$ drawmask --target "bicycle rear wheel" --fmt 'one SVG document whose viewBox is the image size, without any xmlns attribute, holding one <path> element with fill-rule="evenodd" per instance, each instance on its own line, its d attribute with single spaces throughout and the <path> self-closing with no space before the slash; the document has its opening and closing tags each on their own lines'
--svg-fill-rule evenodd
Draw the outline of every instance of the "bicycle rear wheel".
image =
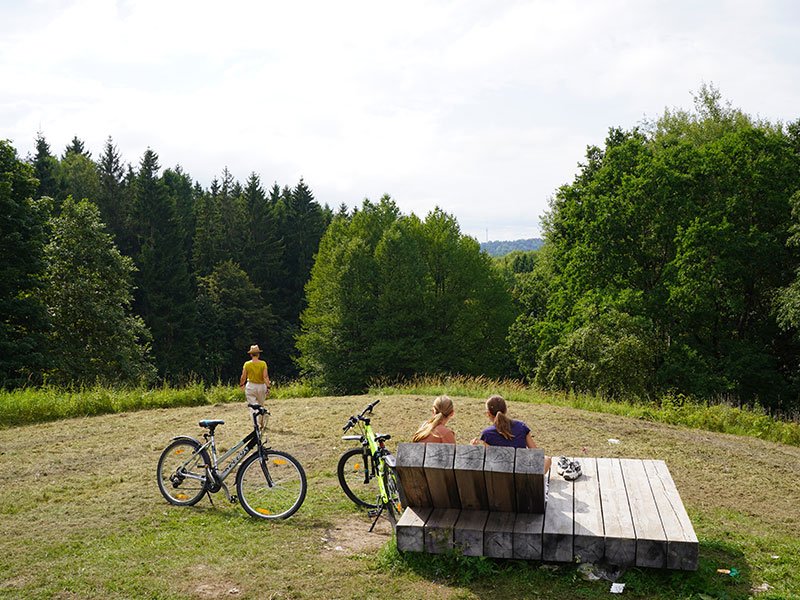
<svg viewBox="0 0 800 600">
<path fill-rule="evenodd" d="M 236 484 L 239 501 L 246 512 L 254 517 L 268 519 L 285 519 L 295 513 L 303 503 L 307 489 L 306 475 L 300 463 L 293 457 L 287 453 L 275 450 L 264 450 L 265 460 L 263 465 L 258 453 L 247 458 L 237 472 Z"/>
<path fill-rule="evenodd" d="M 342 454 L 337 467 L 337 473 L 340 485 L 349 499 L 359 506 L 371 508 L 377 508 L 377 501 L 379 494 L 377 478 L 372 477 L 365 484 L 365 475 L 369 470 L 369 464 L 365 459 L 362 448 L 353 448 Z"/>
<path fill-rule="evenodd" d="M 209 458 L 205 450 L 198 452 L 201 446 L 197 441 L 190 438 L 180 438 L 175 440 L 166 447 L 160 456 L 157 467 L 157 480 L 159 489 L 164 498 L 170 503 L 175 505 L 188 506 L 196 504 L 202 497 L 206 490 L 205 481 L 205 465 L 210 464 Z"/>
<path fill-rule="evenodd" d="M 398 477 L 395 469 L 386 465 L 383 477 L 384 485 L 387 494 L 388 500 L 385 505 L 385 511 L 388 518 L 394 527 L 402 514 L 403 508 L 400 497 Z"/>
</svg>

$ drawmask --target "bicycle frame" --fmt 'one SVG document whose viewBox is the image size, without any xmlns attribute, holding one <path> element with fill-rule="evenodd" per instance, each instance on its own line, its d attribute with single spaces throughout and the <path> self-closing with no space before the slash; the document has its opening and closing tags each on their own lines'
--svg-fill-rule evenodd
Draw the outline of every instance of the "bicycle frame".
<svg viewBox="0 0 800 600">
<path fill-rule="evenodd" d="M 182 466 L 188 465 L 198 454 L 210 449 L 211 465 L 205 465 L 207 476 L 197 476 L 187 472 L 183 473 L 185 477 L 205 482 L 210 487 L 209 491 L 215 492 L 220 489 L 224 490 L 229 499 L 232 498 L 223 482 L 249 454 L 256 447 L 262 459 L 261 464 L 268 484 L 271 488 L 273 484 L 262 452 L 265 448 L 258 425 L 257 415 L 254 411 L 253 416 L 254 430 L 246 436 L 220 457 L 218 457 L 215 440 L 214 429 L 202 435 L 206 441 L 189 458 Z M 219 471 L 219 466 L 231 457 L 233 457 L 223 470 Z M 268 410 L 265 414 L 269 416 Z"/>
<path fill-rule="evenodd" d="M 361 431 L 361 435 L 357 436 L 353 435 L 341 437 L 345 440 L 358 441 L 362 444 L 362 448 L 364 452 L 365 466 L 368 464 L 366 459 L 369 459 L 369 468 L 365 468 L 365 483 L 368 483 L 371 478 L 377 477 L 381 503 L 385 504 L 390 501 L 384 482 L 384 474 L 386 466 L 386 456 L 390 454 L 388 450 L 386 450 L 384 440 L 378 438 L 371 427 L 370 418 L 363 416 L 367 409 L 357 417 L 359 427 Z M 371 413 L 372 404 L 368 408 Z"/>
</svg>

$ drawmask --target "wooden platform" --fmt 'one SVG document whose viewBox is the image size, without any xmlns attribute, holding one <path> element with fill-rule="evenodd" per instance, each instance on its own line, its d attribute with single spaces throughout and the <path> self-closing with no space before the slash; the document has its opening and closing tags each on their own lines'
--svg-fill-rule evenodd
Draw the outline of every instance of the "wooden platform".
<svg viewBox="0 0 800 600">
<path fill-rule="evenodd" d="M 580 458 L 583 475 L 572 483 L 555 474 L 549 480 L 549 493 L 542 512 L 517 512 L 517 505 L 524 508 L 533 505 L 518 493 L 512 510 L 502 502 L 492 500 L 492 489 L 502 472 L 492 463 L 484 472 L 488 491 L 488 506 L 479 506 L 472 500 L 460 500 L 451 493 L 449 498 L 434 498 L 429 504 L 417 486 L 410 494 L 409 506 L 397 524 L 397 541 L 399 550 L 441 553 L 457 548 L 468 555 L 562 562 L 595 562 L 604 560 L 613 565 L 692 570 L 696 570 L 698 562 L 698 540 L 666 464 L 658 460 L 597 458 Z M 440 468 L 442 461 L 452 460 L 454 452 L 438 447 L 430 460 Z M 483 494 L 471 485 L 464 497 L 472 499 Z M 436 476 L 452 485 L 448 474 L 437 472 Z M 439 484 L 431 479 L 433 490 Z M 424 505 L 415 506 L 411 499 Z M 409 473 L 422 477 L 422 472 Z"/>
</svg>

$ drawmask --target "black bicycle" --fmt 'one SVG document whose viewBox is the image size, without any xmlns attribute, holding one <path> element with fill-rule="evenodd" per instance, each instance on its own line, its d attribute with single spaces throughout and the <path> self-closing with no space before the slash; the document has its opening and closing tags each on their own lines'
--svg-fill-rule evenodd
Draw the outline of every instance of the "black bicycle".
<svg viewBox="0 0 800 600">
<path fill-rule="evenodd" d="M 337 473 L 340 484 L 346 495 L 357 505 L 371 509 L 375 519 L 370 530 L 371 532 L 379 517 L 384 513 L 394 527 L 403 510 L 400 493 L 400 488 L 396 472 L 396 459 L 385 446 L 385 442 L 392 438 L 389 434 L 374 434 L 370 422 L 370 415 L 380 399 L 370 404 L 358 415 L 351 416 L 343 429 L 345 433 L 357 424 L 361 431 L 360 435 L 345 435 L 342 439 L 360 442 L 360 447 L 345 451 L 338 462 Z"/>
<path fill-rule="evenodd" d="M 157 465 L 157 479 L 160 492 L 169 503 L 182 506 L 193 506 L 206 494 L 211 501 L 211 494 L 223 490 L 229 502 L 239 503 L 250 516 L 266 519 L 284 519 L 295 513 L 303 503 L 307 490 L 306 475 L 299 461 L 288 453 L 270 448 L 259 427 L 258 418 L 264 414 L 263 434 L 266 434 L 266 424 L 269 411 L 260 405 L 247 404 L 252 409 L 253 431 L 220 457 L 216 456 L 215 431 L 217 426 L 224 424 L 224 420 L 201 420 L 199 426 L 209 431 L 203 433 L 204 444 L 189 436 L 176 436 L 162 453 Z M 236 474 L 236 496 L 230 493 L 224 481 L 239 464 L 241 464 Z M 244 459 L 255 448 L 255 453 Z"/>
</svg>

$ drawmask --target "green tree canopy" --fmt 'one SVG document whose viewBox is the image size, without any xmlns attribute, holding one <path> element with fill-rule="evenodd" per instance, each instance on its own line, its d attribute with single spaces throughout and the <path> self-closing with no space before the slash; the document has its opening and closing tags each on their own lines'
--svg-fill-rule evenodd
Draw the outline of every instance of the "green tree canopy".
<svg viewBox="0 0 800 600">
<path fill-rule="evenodd" d="M 776 293 L 790 282 L 796 260 L 786 245 L 790 221 L 790 199 L 800 188 L 800 158 L 785 127 L 755 120 L 723 103 L 716 90 L 705 86 L 696 97 L 696 112 L 670 111 L 650 127 L 624 131 L 612 128 L 603 149 L 592 147 L 574 182 L 558 190 L 545 223 L 550 262 L 544 303 L 541 293 L 532 294 L 512 332 L 521 368 L 540 382 L 594 392 L 646 395 L 669 389 L 707 397 L 724 396 L 779 405 L 794 397 L 788 373 L 796 369 L 797 348 L 779 328 L 772 310 Z M 627 348 L 648 348 L 648 360 L 627 362 L 629 369 L 619 372 L 617 384 L 586 375 L 592 369 L 609 371 L 602 354 L 577 352 L 577 338 L 599 340 L 608 348 L 628 339 Z M 629 385 L 632 377 L 644 384 Z M 579 374 L 566 378 L 558 373 Z"/>
<path fill-rule="evenodd" d="M 363 390 L 370 379 L 380 377 L 397 378 L 419 373 L 449 373 L 507 375 L 511 367 L 505 337 L 513 316 L 511 300 L 500 275 L 474 239 L 462 235 L 454 218 L 436 209 L 423 222 L 414 215 L 402 216 L 388 195 L 376 204 L 367 201 L 351 216 L 337 215 L 323 238 L 307 289 L 308 307 L 302 317 L 302 332 L 298 340 L 303 371 L 319 378 L 333 390 L 345 392 Z"/>
<path fill-rule="evenodd" d="M 40 275 L 44 268 L 43 255 L 49 206 L 47 202 L 39 202 L 32 200 L 39 184 L 34 176 L 34 169 L 17 158 L 16 151 L 9 142 L 0 140 L 0 386 L 13 386 L 29 380 L 39 382 L 38 372 L 44 361 L 44 335 L 47 330 L 47 320 L 42 300 Z"/>
<path fill-rule="evenodd" d="M 73 201 L 70 196 L 63 204 L 61 214 L 51 220 L 52 235 L 45 251 L 47 264 L 45 296 L 52 322 L 48 348 L 51 379 L 63 383 L 102 383 L 112 385 L 137 384 L 154 380 L 155 371 L 148 357 L 150 336 L 142 320 L 131 311 L 133 261 L 119 253 L 101 221 L 97 207 L 89 201 Z"/>
</svg>

